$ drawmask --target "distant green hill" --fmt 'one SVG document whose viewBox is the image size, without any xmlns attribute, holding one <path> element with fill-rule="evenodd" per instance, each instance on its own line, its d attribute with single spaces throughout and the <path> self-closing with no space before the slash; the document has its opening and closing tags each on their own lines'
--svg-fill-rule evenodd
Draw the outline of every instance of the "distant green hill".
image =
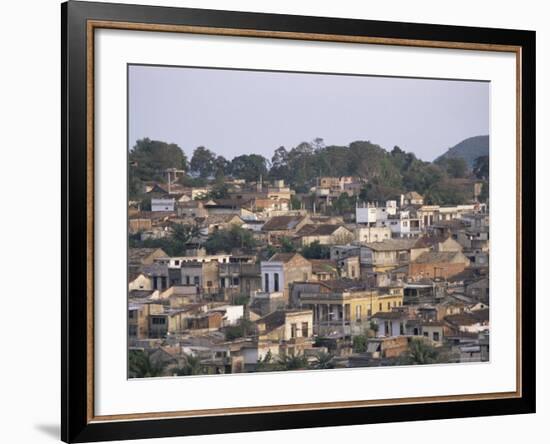
<svg viewBox="0 0 550 444">
<path fill-rule="evenodd" d="M 477 136 L 466 139 L 454 146 L 450 148 L 442 155 L 433 161 L 436 162 L 446 158 L 454 158 L 459 157 L 464 159 L 471 168 L 475 159 L 481 156 L 489 156 L 489 135 L 484 135 L 482 136 Z"/>
</svg>

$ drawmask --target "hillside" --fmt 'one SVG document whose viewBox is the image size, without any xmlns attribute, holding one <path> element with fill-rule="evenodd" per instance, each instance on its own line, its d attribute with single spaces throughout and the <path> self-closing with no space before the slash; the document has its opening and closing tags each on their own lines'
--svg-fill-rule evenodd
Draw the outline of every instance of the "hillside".
<svg viewBox="0 0 550 444">
<path fill-rule="evenodd" d="M 458 157 L 462 158 L 466 161 L 470 168 L 473 166 L 473 162 L 477 157 L 489 155 L 489 138 L 488 134 L 483 136 L 478 136 L 469 138 L 462 141 L 456 145 L 450 148 L 442 155 L 437 158 L 434 162 L 436 162 L 446 158 L 454 158 Z"/>
</svg>

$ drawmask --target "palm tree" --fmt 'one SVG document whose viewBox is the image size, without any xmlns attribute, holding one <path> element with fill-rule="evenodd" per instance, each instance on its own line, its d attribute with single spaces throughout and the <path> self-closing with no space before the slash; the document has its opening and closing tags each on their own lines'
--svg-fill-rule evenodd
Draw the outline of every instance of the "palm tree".
<svg viewBox="0 0 550 444">
<path fill-rule="evenodd" d="M 159 360 L 155 361 L 151 359 L 150 355 L 142 350 L 129 350 L 129 378 L 142 378 L 163 376 L 167 363 Z"/>
<path fill-rule="evenodd" d="M 203 373 L 199 357 L 191 355 L 185 355 L 185 361 L 183 365 L 178 367 L 174 369 L 174 373 L 176 376 L 180 376 L 199 375 Z"/>
<path fill-rule="evenodd" d="M 302 355 L 284 355 L 278 359 L 278 364 L 281 368 L 281 370 L 295 370 L 306 369 L 308 366 L 308 362 L 306 357 Z"/>
<path fill-rule="evenodd" d="M 438 350 L 424 340 L 420 339 L 413 339 L 409 344 L 408 350 L 402 361 L 403 364 L 421 365 L 426 364 L 431 364 L 435 363 L 440 362 L 440 354 Z"/>
<path fill-rule="evenodd" d="M 335 365 L 334 364 L 333 360 L 334 356 L 328 353 L 323 352 L 319 352 L 317 355 L 317 362 L 315 363 L 313 368 L 318 369 L 333 369 Z"/>
</svg>

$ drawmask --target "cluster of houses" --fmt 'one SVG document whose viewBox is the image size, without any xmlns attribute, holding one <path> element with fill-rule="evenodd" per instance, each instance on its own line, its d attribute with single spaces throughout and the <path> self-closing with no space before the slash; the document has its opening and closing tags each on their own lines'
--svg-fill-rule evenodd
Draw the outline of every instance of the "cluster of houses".
<svg viewBox="0 0 550 444">
<path fill-rule="evenodd" d="M 451 362 L 487 361 L 489 356 L 489 215 L 487 206 L 472 199 L 472 204 L 452 206 L 425 205 L 422 195 L 412 191 L 382 204 L 357 202 L 354 214 L 338 215 L 324 211 L 339 194 L 358 195 L 357 181 L 352 178 L 321 177 L 312 193 L 300 197 L 282 181 L 250 183 L 239 181 L 228 182 L 228 194 L 220 199 L 210 197 L 210 188 L 187 188 L 174 184 L 148 184 L 151 208 L 144 212 L 135 201 L 129 204 L 129 233 L 144 240 L 170 237 L 176 224 L 194 225 L 197 229 L 182 256 L 170 256 L 161 248 L 130 248 L 128 258 L 128 329 L 130 349 L 143 351 L 174 368 L 185 357 L 194 356 L 201 374 L 213 374 L 263 371 L 289 357 L 299 357 L 312 368 L 319 364 L 320 356 L 329 357 L 331 367 L 396 365 L 408 353 L 412 341 L 421 341 Z M 212 234 L 236 226 L 249 231 L 256 241 L 254 248 L 235 248 L 230 251 L 206 252 L 203 242 Z M 305 250 L 313 245 L 322 246 L 322 258 L 306 258 Z"/>
</svg>

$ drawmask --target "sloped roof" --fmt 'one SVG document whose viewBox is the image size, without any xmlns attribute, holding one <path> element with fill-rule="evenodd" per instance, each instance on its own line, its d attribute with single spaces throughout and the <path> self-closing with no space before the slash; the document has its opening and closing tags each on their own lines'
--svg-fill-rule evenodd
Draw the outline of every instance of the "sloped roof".
<svg viewBox="0 0 550 444">
<path fill-rule="evenodd" d="M 335 272 L 337 270 L 337 266 L 336 262 L 328 259 L 309 259 L 309 261 L 312 265 L 312 269 L 313 273 L 331 272 Z"/>
<path fill-rule="evenodd" d="M 299 237 L 308 236 L 329 236 L 333 234 L 336 230 L 343 226 L 342 225 L 334 224 L 324 224 L 318 225 L 308 224 L 301 228 L 295 235 Z"/>
<path fill-rule="evenodd" d="M 417 246 L 418 239 L 410 239 L 386 239 L 382 241 L 378 242 L 374 242 L 366 243 L 365 246 L 375 251 L 391 251 L 408 250 L 414 248 L 422 248 L 422 246 Z"/>
<path fill-rule="evenodd" d="M 414 260 L 413 263 L 420 264 L 443 263 L 450 263 L 458 257 L 463 256 L 460 252 L 438 252 L 431 251 L 423 253 Z"/>
<path fill-rule="evenodd" d="M 411 191 L 404 194 L 404 196 L 405 199 L 413 199 L 417 200 L 420 199 L 424 199 L 422 198 L 424 197 L 415 191 Z"/>
<path fill-rule="evenodd" d="M 269 260 L 268 262 L 281 262 L 286 263 L 292 260 L 296 257 L 302 259 L 305 261 L 307 260 L 304 257 L 298 253 L 295 252 L 291 253 L 286 253 L 278 252 L 280 253 L 275 253 Z"/>
<path fill-rule="evenodd" d="M 291 216 L 275 216 L 270 219 L 266 222 L 262 228 L 262 230 L 267 231 L 286 230 L 290 230 L 296 227 L 296 225 L 304 219 L 304 216 L 295 215 L 297 216 L 289 215 Z"/>
<path fill-rule="evenodd" d="M 145 259 L 158 250 L 162 252 L 164 257 L 168 257 L 165 252 L 159 248 L 128 248 L 128 263 L 141 263 Z"/>
</svg>

